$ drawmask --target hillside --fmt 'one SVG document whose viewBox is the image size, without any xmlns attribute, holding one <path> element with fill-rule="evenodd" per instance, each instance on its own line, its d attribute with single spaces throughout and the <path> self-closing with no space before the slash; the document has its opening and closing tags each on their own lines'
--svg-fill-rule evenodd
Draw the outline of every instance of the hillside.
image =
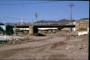
<svg viewBox="0 0 90 60">
<path fill-rule="evenodd" d="M 67 24 L 75 21 L 77 20 L 69 20 L 63 19 L 61 20 L 54 21 L 52 20 L 47 20 L 49 21 L 45 20 L 41 20 L 33 23 L 49 23 L 58 24 L 56 23 L 61 24 Z"/>
</svg>

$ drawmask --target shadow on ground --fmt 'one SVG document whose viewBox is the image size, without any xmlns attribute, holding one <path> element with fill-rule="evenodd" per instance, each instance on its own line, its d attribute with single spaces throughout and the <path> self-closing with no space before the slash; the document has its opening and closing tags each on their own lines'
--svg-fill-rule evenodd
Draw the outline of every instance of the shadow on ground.
<svg viewBox="0 0 90 60">
<path fill-rule="evenodd" d="M 34 36 L 47 36 L 45 34 L 37 33 L 35 33 Z"/>
</svg>

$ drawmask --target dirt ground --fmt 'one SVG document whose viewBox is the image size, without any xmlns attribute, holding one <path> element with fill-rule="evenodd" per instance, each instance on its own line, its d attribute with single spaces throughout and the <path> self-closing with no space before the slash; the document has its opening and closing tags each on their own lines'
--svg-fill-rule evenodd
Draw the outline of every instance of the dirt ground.
<svg viewBox="0 0 90 60">
<path fill-rule="evenodd" d="M 26 38 L 19 41 L 21 42 L 14 44 L 12 43 L 11 45 L 10 42 L 2 45 L 0 45 L 0 60 L 10 60 L 8 59 L 15 60 L 22 60 L 20 59 L 25 60 L 88 60 L 88 42 L 89 38 L 88 40 L 88 35 L 86 35 L 78 36 L 70 32 L 61 31 L 61 32 L 54 33 L 48 34 L 45 35 L 47 36 L 27 36 L 29 35 L 21 36 Z M 16 40 L 15 42 L 17 42 Z"/>
</svg>

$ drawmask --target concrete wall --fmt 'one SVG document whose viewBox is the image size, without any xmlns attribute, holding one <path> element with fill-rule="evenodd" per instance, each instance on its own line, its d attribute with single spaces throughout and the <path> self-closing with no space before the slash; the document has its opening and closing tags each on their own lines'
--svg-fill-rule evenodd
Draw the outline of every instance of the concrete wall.
<svg viewBox="0 0 90 60">
<path fill-rule="evenodd" d="M 84 35 L 90 33 L 87 31 L 79 31 L 78 34 L 78 36 Z"/>
</svg>

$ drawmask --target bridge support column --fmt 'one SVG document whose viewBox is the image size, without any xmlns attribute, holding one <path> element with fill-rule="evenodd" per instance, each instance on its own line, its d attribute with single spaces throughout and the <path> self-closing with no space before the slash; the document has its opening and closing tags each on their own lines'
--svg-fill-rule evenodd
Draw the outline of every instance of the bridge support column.
<svg viewBox="0 0 90 60">
<path fill-rule="evenodd" d="M 32 34 L 38 33 L 38 28 L 33 26 L 29 26 L 29 35 L 34 35 Z"/>
<path fill-rule="evenodd" d="M 35 34 L 34 33 L 34 26 L 29 26 L 29 35 Z"/>
</svg>

